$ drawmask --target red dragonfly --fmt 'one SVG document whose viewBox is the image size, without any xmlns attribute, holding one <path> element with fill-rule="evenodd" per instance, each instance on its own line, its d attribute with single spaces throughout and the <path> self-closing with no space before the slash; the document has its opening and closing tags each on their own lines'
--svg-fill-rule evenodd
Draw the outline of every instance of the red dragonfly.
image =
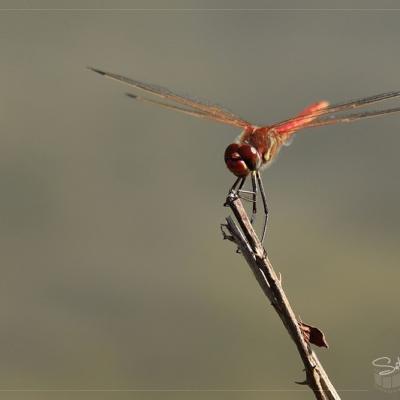
<svg viewBox="0 0 400 400">
<path fill-rule="evenodd" d="M 194 116 L 227 124 L 242 129 L 242 132 L 234 143 L 230 144 L 225 151 L 225 162 L 228 168 L 237 178 L 230 191 L 231 192 L 251 194 L 253 206 L 251 220 L 252 224 L 257 211 L 256 204 L 258 190 L 260 190 L 264 211 L 264 225 L 262 233 L 262 242 L 265 236 L 268 213 L 267 201 L 260 174 L 260 170 L 269 165 L 276 157 L 283 145 L 288 145 L 294 133 L 301 129 L 351 122 L 367 118 L 400 112 L 400 107 L 337 116 L 336 114 L 400 96 L 400 91 L 394 91 L 350 101 L 331 105 L 326 101 L 319 101 L 307 107 L 295 117 L 271 125 L 257 126 L 214 104 L 208 104 L 180 95 L 160 86 L 141 82 L 130 78 L 89 67 L 93 71 L 108 78 L 116 80 L 161 98 L 178 104 L 178 105 L 152 99 L 133 94 L 127 93 L 128 97 Z M 242 188 L 248 176 L 251 177 L 253 191 L 244 191 Z"/>
</svg>

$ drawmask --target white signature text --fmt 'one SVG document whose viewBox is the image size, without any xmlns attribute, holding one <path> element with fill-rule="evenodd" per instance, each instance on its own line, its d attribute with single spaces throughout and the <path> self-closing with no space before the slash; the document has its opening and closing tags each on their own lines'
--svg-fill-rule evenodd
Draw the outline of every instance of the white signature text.
<svg viewBox="0 0 400 400">
<path fill-rule="evenodd" d="M 375 367 L 382 368 L 384 368 L 377 373 L 382 376 L 392 374 L 400 370 L 400 357 L 398 356 L 393 365 L 390 357 L 381 357 L 376 359 L 372 361 L 372 363 Z"/>
</svg>

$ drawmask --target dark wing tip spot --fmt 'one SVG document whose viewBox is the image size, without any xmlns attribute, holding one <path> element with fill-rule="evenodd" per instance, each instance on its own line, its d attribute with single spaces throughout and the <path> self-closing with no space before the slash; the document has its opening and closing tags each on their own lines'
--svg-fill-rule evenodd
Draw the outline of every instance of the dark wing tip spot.
<svg viewBox="0 0 400 400">
<path fill-rule="evenodd" d="M 125 93 L 126 96 L 134 99 L 136 99 L 139 97 L 137 95 L 130 93 Z"/>
<path fill-rule="evenodd" d="M 106 75 L 106 72 L 103 71 L 93 67 L 88 66 L 87 69 L 88 69 L 101 75 Z"/>
</svg>

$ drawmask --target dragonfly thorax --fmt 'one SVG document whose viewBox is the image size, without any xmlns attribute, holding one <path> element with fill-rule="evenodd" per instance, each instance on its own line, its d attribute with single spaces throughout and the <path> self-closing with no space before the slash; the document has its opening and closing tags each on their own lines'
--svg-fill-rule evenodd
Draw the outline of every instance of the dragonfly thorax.
<svg viewBox="0 0 400 400">
<path fill-rule="evenodd" d="M 225 152 L 225 161 L 229 170 L 235 175 L 239 177 L 244 177 L 248 175 L 253 171 L 257 171 L 263 166 L 269 165 L 278 153 L 283 143 L 283 139 L 275 130 L 268 127 L 258 127 L 248 126 L 239 137 L 236 143 L 229 145 Z"/>
<path fill-rule="evenodd" d="M 228 146 L 225 151 L 225 162 L 229 170 L 235 175 L 239 177 L 244 177 L 248 175 L 253 171 L 257 170 L 261 167 L 262 163 L 262 158 L 260 154 L 255 147 L 251 145 L 246 143 L 242 144 L 238 143 L 233 143 Z"/>
</svg>

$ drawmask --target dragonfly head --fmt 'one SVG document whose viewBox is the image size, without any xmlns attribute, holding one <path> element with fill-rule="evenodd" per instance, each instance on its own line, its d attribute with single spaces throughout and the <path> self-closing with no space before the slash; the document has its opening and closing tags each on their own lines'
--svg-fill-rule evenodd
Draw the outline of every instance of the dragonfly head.
<svg viewBox="0 0 400 400">
<path fill-rule="evenodd" d="M 248 175 L 253 171 L 259 170 L 262 162 L 261 156 L 255 147 L 248 144 L 243 144 L 233 143 L 228 146 L 225 151 L 225 162 L 229 170 L 235 175 L 239 177 L 244 177 Z"/>
</svg>

